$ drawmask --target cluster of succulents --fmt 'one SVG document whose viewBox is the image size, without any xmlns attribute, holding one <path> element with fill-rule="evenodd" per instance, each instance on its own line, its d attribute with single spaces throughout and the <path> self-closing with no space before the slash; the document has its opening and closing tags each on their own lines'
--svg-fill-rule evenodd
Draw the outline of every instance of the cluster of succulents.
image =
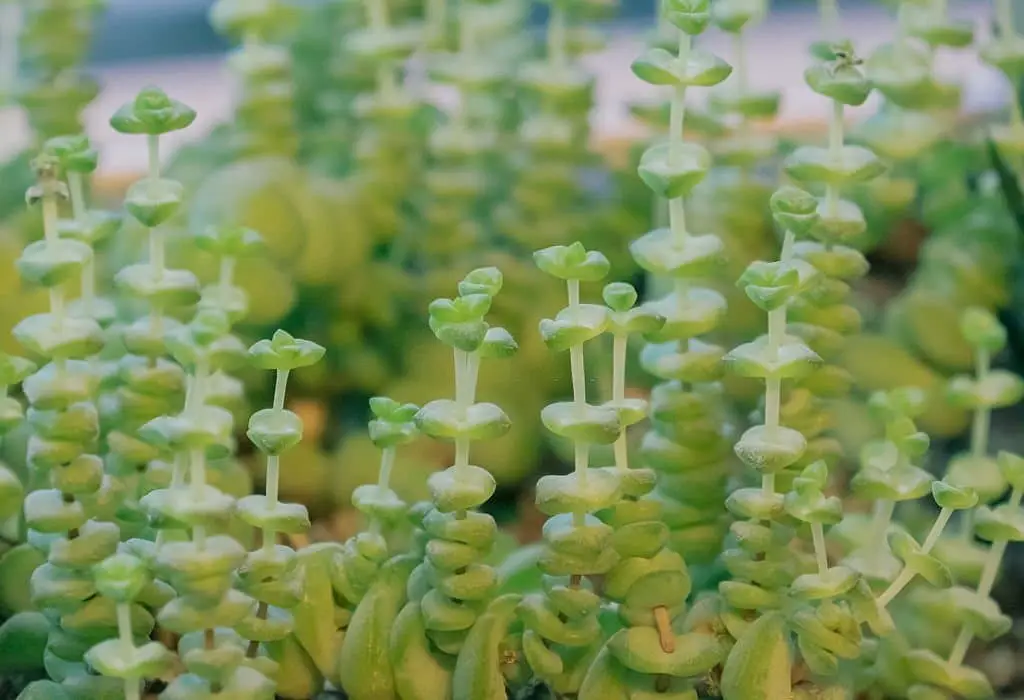
<svg viewBox="0 0 1024 700">
<path fill-rule="evenodd" d="M 897 37 L 862 62 L 843 34 L 835 2 L 821 3 L 826 43 L 814 45 L 804 81 L 831 106 L 826 142 L 787 149 L 753 122 L 774 118 L 781 98 L 748 86 L 745 36 L 767 13 L 761 0 L 665 0 L 651 43 L 631 65 L 638 79 L 668 89 L 668 105 L 634 109 L 660 136 L 641 145 L 624 191 L 594 192 L 584 185 L 594 82 L 576 58 L 598 44 L 585 22 L 607 11 L 605 2 L 554 0 L 542 49 L 523 37 L 524 2 L 410 5 L 371 0 L 359 11 L 339 2 L 309 11 L 345 39 L 329 48 L 322 33 L 287 47 L 296 14 L 281 0 L 218 0 L 211 21 L 242 46 L 229 59 L 241 83 L 237 120 L 167 168 L 162 136 L 191 126 L 197 113 L 157 88 L 146 88 L 109 119 L 116 132 L 144 137 L 149 167 L 113 212 L 98 208 L 91 186 L 101 163 L 78 121 L 87 96 L 77 69 L 96 2 L 46 0 L 26 12 L 25 59 L 35 67 L 26 103 L 39 136 L 26 197 L 37 227 L 12 264 L 43 306 L 14 304 L 13 340 L 22 350 L 0 355 L 0 583 L 0 688 L 24 700 L 313 698 L 334 689 L 354 700 L 653 699 L 794 700 L 995 698 L 994 681 L 973 665 L 972 642 L 998 640 L 1014 623 L 993 595 L 1010 542 L 1024 541 L 1024 456 L 994 448 L 993 414 L 1024 399 L 1024 379 L 1003 365 L 1015 338 L 998 314 L 1011 299 L 1016 250 L 1011 180 L 1019 181 L 1023 118 L 1015 101 L 1007 124 L 986 125 L 985 177 L 965 179 L 956 120 L 959 90 L 933 77 L 934 52 L 971 44 L 972 28 L 950 20 L 942 0 L 897 1 Z M 882 313 L 857 295 L 891 220 L 916 210 L 935 230 L 905 291 Z M 498 489 L 534 473 L 543 451 L 563 456 L 568 469 L 529 481 L 543 526 L 523 548 L 496 517 Z M 1024 77 L 1024 45 L 1005 0 L 997 0 L 997 34 L 980 52 L 1015 85 Z M 317 414 L 294 397 L 314 395 L 368 428 L 342 438 L 336 459 L 324 457 Z M 446 113 L 412 88 L 408 59 L 423 55 L 430 80 L 456 87 L 457 104 Z M 318 522 L 333 506 L 346 499 L 363 522 L 336 541 Z M 696 38 L 713 25 L 734 38 L 733 66 L 699 46 Z M 843 117 L 877 90 L 886 104 L 853 132 Z M 933 438 L 969 430 L 962 450 L 930 451 Z M 704 113 L 686 104 L 693 87 L 716 87 Z M 310 54 L 333 71 L 318 95 Z M 279 322 L 311 340 L 266 328 Z M 853 440 L 845 422 L 867 423 Z"/>
</svg>

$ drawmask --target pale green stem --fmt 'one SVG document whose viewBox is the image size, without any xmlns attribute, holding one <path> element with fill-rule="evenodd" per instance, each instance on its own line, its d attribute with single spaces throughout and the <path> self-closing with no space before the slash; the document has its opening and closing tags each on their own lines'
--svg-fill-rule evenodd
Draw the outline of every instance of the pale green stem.
<svg viewBox="0 0 1024 700">
<path fill-rule="evenodd" d="M 170 485 L 171 488 L 179 488 L 185 485 L 185 479 L 187 468 L 186 454 L 183 450 L 175 454 Z"/>
<path fill-rule="evenodd" d="M 916 576 L 916 571 L 905 565 L 896 578 L 877 599 L 877 604 L 884 609 Z M 922 552 L 927 555 L 938 541 L 954 510 L 947 508 L 942 508 L 922 545 Z"/>
<path fill-rule="evenodd" d="M 395 462 L 396 454 L 396 449 L 393 445 L 382 449 L 381 461 L 378 478 L 378 488 L 383 491 L 389 488 L 390 477 Z"/>
<path fill-rule="evenodd" d="M 7 105 L 13 103 L 13 93 L 17 83 L 19 58 L 18 53 L 18 37 L 21 31 L 23 20 L 21 3 L 9 2 L 0 4 L 0 96 Z"/>
<path fill-rule="evenodd" d="M 619 404 L 625 401 L 625 373 L 627 342 L 627 336 L 616 333 L 613 337 L 613 378 L 612 387 L 613 401 Z M 614 453 L 615 463 L 618 468 L 623 470 L 628 469 L 628 449 L 626 428 L 623 428 L 614 445 Z"/>
<path fill-rule="evenodd" d="M 819 574 L 824 575 L 829 569 L 825 543 L 823 525 L 818 522 L 811 523 L 811 528 L 814 548 Z"/>
<path fill-rule="evenodd" d="M 219 268 L 219 274 L 218 283 L 221 288 L 227 289 L 233 285 L 233 280 L 236 263 L 236 258 L 232 256 L 223 256 L 220 261 Z"/>
<path fill-rule="evenodd" d="M 571 371 L 574 403 L 581 411 L 586 401 L 584 357 L 582 344 L 575 344 L 570 349 L 570 367 Z M 579 307 L 580 292 L 579 290 L 580 284 L 579 280 L 571 279 L 567 281 L 570 316 L 575 317 Z"/>
<path fill-rule="evenodd" d="M 989 437 L 991 408 L 985 404 L 975 409 L 973 419 L 970 445 L 972 455 L 976 457 L 984 457 L 988 450 L 988 441 Z M 976 371 L 976 378 L 979 383 L 983 383 L 989 374 L 990 366 L 990 356 L 988 351 L 984 349 L 978 349 L 975 357 Z"/>
<path fill-rule="evenodd" d="M 84 188 L 84 179 L 81 173 L 74 171 L 68 171 L 67 176 L 69 189 L 69 193 L 73 216 L 75 220 L 81 222 L 85 217 L 86 212 Z"/>
<path fill-rule="evenodd" d="M 745 33 L 741 30 L 734 34 L 734 72 L 736 83 L 736 93 L 741 97 L 746 96 L 749 90 L 747 71 L 747 55 Z M 741 113 L 738 118 L 737 132 L 742 142 L 746 143 L 749 139 L 749 121 L 745 114 Z M 741 169 L 741 175 L 744 181 L 749 180 L 751 169 L 750 164 L 744 164 Z"/>
<path fill-rule="evenodd" d="M 161 175 L 160 162 L 159 135 L 152 134 L 147 136 L 148 156 L 148 176 L 150 180 L 159 180 Z"/>
<path fill-rule="evenodd" d="M 203 490 L 206 484 L 206 474 L 205 451 L 201 448 L 191 449 L 189 454 L 190 468 L 190 486 L 191 498 L 197 502 L 203 500 Z M 193 539 L 198 549 L 204 549 L 206 536 L 205 528 L 197 525 L 193 530 Z"/>
<path fill-rule="evenodd" d="M 829 159 L 832 164 L 838 164 L 841 158 L 844 141 L 844 104 L 835 99 L 829 125 Z M 838 215 L 839 195 L 838 187 L 829 183 L 826 187 L 826 211 L 829 216 L 834 216 Z"/>
<path fill-rule="evenodd" d="M 273 409 L 279 411 L 283 409 L 287 386 L 288 379 L 290 370 L 286 369 L 277 369 L 273 402 Z"/>
<path fill-rule="evenodd" d="M 131 602 L 118 602 L 116 605 L 116 614 L 119 639 L 122 650 L 129 655 L 134 649 L 134 644 L 131 623 Z"/>
<path fill-rule="evenodd" d="M 131 602 L 118 602 L 116 606 L 116 613 L 119 639 L 123 654 L 127 658 L 134 653 L 134 644 L 131 623 Z M 140 700 L 140 679 L 136 677 L 128 677 L 124 679 L 125 700 Z"/>
<path fill-rule="evenodd" d="M 670 229 L 675 240 L 680 243 L 688 237 L 688 233 L 686 224 L 684 202 L 682 197 L 669 199 L 669 223 Z"/>
<path fill-rule="evenodd" d="M 366 8 L 367 10 L 368 22 L 371 29 L 378 30 L 382 30 L 387 28 L 390 21 L 387 0 L 368 0 Z"/>
<path fill-rule="evenodd" d="M 777 376 L 770 376 L 766 379 L 765 398 L 765 426 L 770 433 L 775 431 L 780 425 L 781 395 L 781 378 Z M 768 312 L 768 349 L 772 359 L 777 358 L 780 346 L 784 339 L 786 323 L 786 309 L 784 305 Z"/>
<path fill-rule="evenodd" d="M 624 471 L 629 469 L 628 460 L 628 447 L 626 430 L 624 429 L 614 444 L 614 458 L 617 468 Z"/>
<path fill-rule="evenodd" d="M 44 234 L 45 241 L 49 244 L 57 242 L 58 238 L 57 228 L 59 216 L 55 196 L 48 194 L 42 198 L 42 207 Z M 50 311 L 54 318 L 58 329 L 62 328 L 65 315 L 63 286 L 59 285 L 50 286 L 49 293 Z"/>
<path fill-rule="evenodd" d="M 437 39 L 442 38 L 446 21 L 447 9 L 447 5 L 446 0 L 427 0 L 426 5 L 427 28 L 432 38 Z"/>
<path fill-rule="evenodd" d="M 279 503 L 279 487 L 280 455 L 268 455 L 266 462 L 266 483 L 265 488 L 268 505 L 268 510 L 274 510 Z"/>
<path fill-rule="evenodd" d="M 547 42 L 548 60 L 552 67 L 558 70 L 563 70 L 567 63 L 567 19 L 564 5 L 560 0 L 556 0 L 550 4 L 550 13 L 547 31 Z"/>
<path fill-rule="evenodd" d="M 792 231 L 787 230 L 784 235 L 780 258 L 782 262 L 787 263 L 792 260 L 793 250 L 795 242 L 795 235 Z"/>
<path fill-rule="evenodd" d="M 979 597 L 986 598 L 990 595 L 1003 559 L 1009 540 L 998 540 L 993 542 L 986 556 L 977 590 Z M 949 661 L 950 666 L 959 666 L 965 657 L 973 638 L 973 634 L 968 627 L 964 626 L 956 640 L 950 654 Z M 1024 493 L 1020 489 L 1014 488 L 1011 493 L 1007 507 L 1015 509 L 1019 507 Z"/>
<path fill-rule="evenodd" d="M 876 561 L 881 557 L 882 553 L 888 550 L 887 541 L 887 533 L 895 507 L 895 501 L 880 499 L 875 502 L 875 510 L 872 525 L 872 532 L 869 541 L 871 550 Z"/>
<path fill-rule="evenodd" d="M 625 375 L 627 343 L 627 336 L 619 334 L 615 334 L 613 340 L 613 400 L 618 403 L 625 401 Z"/>
<path fill-rule="evenodd" d="M 1012 0 L 995 0 L 995 17 L 1000 37 L 1009 37 L 1016 34 L 1016 30 L 1013 15 Z"/>
<path fill-rule="evenodd" d="M 589 452 L 590 446 L 586 443 L 577 441 L 574 446 L 574 470 L 580 483 L 585 485 L 586 481 L 587 470 L 589 465 Z M 573 522 L 575 527 L 581 527 L 585 525 L 586 512 L 582 510 L 577 510 L 573 512 Z"/>
<path fill-rule="evenodd" d="M 573 390 L 573 401 L 578 411 L 583 412 L 586 401 L 586 388 L 585 368 L 582 344 L 577 344 L 570 347 L 570 366 Z M 580 441 L 574 441 L 574 468 L 580 483 L 586 483 L 586 473 L 589 463 L 589 445 Z M 580 298 L 579 280 L 571 279 L 567 281 L 568 296 L 570 315 L 574 317 L 578 311 Z M 573 516 L 575 525 L 580 526 L 585 525 L 585 511 L 574 511 Z"/>
<path fill-rule="evenodd" d="M 823 36 L 828 40 L 838 40 L 840 32 L 840 20 L 838 0 L 819 0 L 818 4 L 822 27 Z"/>
<path fill-rule="evenodd" d="M 682 157 L 683 132 L 684 130 L 686 85 L 681 85 L 674 88 L 670 109 L 669 142 L 669 164 L 678 165 Z M 682 71 L 686 70 L 690 56 L 692 40 L 688 34 L 680 31 L 677 58 L 677 64 Z"/>
</svg>

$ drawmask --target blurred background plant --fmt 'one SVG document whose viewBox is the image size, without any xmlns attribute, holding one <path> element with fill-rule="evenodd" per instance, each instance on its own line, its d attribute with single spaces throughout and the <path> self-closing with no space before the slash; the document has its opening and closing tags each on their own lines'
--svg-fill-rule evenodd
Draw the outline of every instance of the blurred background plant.
<svg viewBox="0 0 1024 700">
<path fill-rule="evenodd" d="M 22 285 L 13 264 L 26 242 L 42 236 L 41 217 L 23 206 L 34 148 L 51 136 L 98 129 L 103 77 L 111 93 L 124 94 L 119 78 L 157 73 L 182 86 L 194 80 L 211 104 L 190 100 L 200 113 L 214 115 L 199 139 L 173 143 L 163 155 L 167 176 L 183 182 L 185 206 L 166 228 L 168 265 L 195 270 L 204 285 L 224 275 L 223 261 L 193 234 L 213 226 L 242 225 L 259 231 L 266 249 L 231 261 L 231 277 L 250 297 L 250 313 L 235 331 L 252 341 L 280 325 L 329 349 L 323 362 L 293 377 L 289 404 L 306 422 L 306 439 L 292 450 L 280 482 L 281 498 L 306 504 L 322 536 L 347 537 L 359 517 L 348 505 L 354 488 L 377 479 L 378 450 L 365 434 L 368 398 L 379 394 L 420 405 L 447 392 L 455 380 L 449 356 L 426 328 L 426 301 L 445 294 L 473 267 L 497 265 L 506 278 L 490 314 L 520 342 L 519 353 L 480 377 L 479 397 L 500 402 L 516 427 L 512 434 L 474 446 L 474 457 L 495 476 L 499 492 L 487 505 L 501 522 L 536 528 L 531 488 L 537 474 L 565 471 L 573 445 L 545 433 L 537 417 L 543 406 L 569 393 L 569 374 L 536 333 L 538 322 L 561 306 L 562 287 L 535 269 L 529 254 L 535 248 L 577 241 L 608 255 L 614 279 L 629 280 L 647 298 L 665 288 L 665 280 L 644 274 L 629 255 L 629 241 L 667 221 L 667 211 L 635 175 L 641 154 L 670 124 L 657 90 L 622 75 L 643 40 L 663 41 L 652 3 L 573 2 L 563 14 L 519 0 L 478 3 L 235 0 L 0 0 L 0 93 L 6 101 L 0 150 L 13 155 L 0 169 L 0 348 L 14 350 L 9 330 L 28 313 L 47 308 L 46 292 Z M 718 234 L 728 262 L 707 284 L 726 298 L 730 310 L 710 339 L 728 349 L 762 332 L 763 314 L 734 282 L 752 260 L 775 260 L 781 243 L 768 204 L 784 158 L 805 141 L 823 136 L 826 112 L 807 112 L 799 95 L 807 45 L 822 32 L 874 47 L 896 29 L 926 41 L 925 76 L 939 63 L 964 82 L 963 95 L 943 83 L 933 89 L 967 108 L 965 114 L 939 98 L 915 112 L 905 109 L 891 55 L 863 50 L 868 74 L 884 95 L 856 113 L 848 141 L 868 145 L 893 166 L 886 175 L 845 193 L 863 212 L 866 233 L 853 243 L 872 262 L 872 273 L 827 311 L 807 302 L 790 312 L 797 323 L 847 336 L 827 361 L 850 372 L 854 389 L 828 398 L 826 424 L 807 426 L 820 411 L 799 389 L 787 394 L 783 422 L 801 420 L 813 437 L 823 433 L 853 460 L 861 445 L 882 432 L 865 399 L 871 392 L 905 386 L 923 388 L 926 398 L 917 422 L 933 438 L 932 469 L 968 447 L 972 414 L 944 397 L 951 377 L 975 369 L 975 351 L 960 332 L 960 316 L 968 306 L 995 311 L 1008 329 L 1008 348 L 991 360 L 1020 372 L 1024 358 L 1024 278 L 1019 264 L 1024 206 L 1016 176 L 1019 141 L 990 139 L 989 123 L 1002 122 L 1007 84 L 1022 77 L 1004 65 L 1009 81 L 971 61 L 956 20 L 901 11 L 895 26 L 886 13 L 900 2 L 842 2 L 839 28 L 811 2 L 777 0 L 767 21 L 762 10 L 717 16 L 708 37 L 735 68 L 733 76 L 687 114 L 687 133 L 707 144 L 715 165 L 690 198 L 686 214 L 692 230 Z M 409 503 L 425 498 L 428 475 L 453 463 L 451 446 L 422 442 L 404 452 L 392 486 Z M 761 384 L 726 375 L 720 440 L 761 408 Z M 97 201 L 116 200 L 136 165 L 106 136 L 98 138 L 104 165 L 92 185 Z M 147 244 L 146 230 L 128 221 L 119 236 L 98 244 L 101 279 L 136 260 Z M 991 449 L 1022 449 L 1015 411 L 1007 411 L 992 424 Z M 632 344 L 629 353 L 631 392 L 647 393 L 655 382 Z M 262 373 L 241 373 L 251 405 L 266 404 L 274 387 Z M 22 474 L 27 433 L 17 430 L 3 439 L 4 460 Z M 588 367 L 611 368 L 611 342 L 588 345 Z M 595 400 L 611 398 L 610 371 L 594 370 L 590 389 Z M 989 17 L 986 3 L 963 2 L 949 8 L 959 17 Z M 263 478 L 262 461 L 244 440 L 240 450 L 258 485 Z M 694 505 L 718 532 L 724 522 L 704 504 Z M 612 450 L 595 448 L 591 459 L 599 466 L 612 464 Z M 16 608 L 7 591 L 0 581 L 0 614 Z M 786 23 L 793 42 L 765 39 Z M 765 69 L 766 53 L 789 68 Z M 719 459 L 712 470 L 724 481 L 727 466 Z"/>
</svg>

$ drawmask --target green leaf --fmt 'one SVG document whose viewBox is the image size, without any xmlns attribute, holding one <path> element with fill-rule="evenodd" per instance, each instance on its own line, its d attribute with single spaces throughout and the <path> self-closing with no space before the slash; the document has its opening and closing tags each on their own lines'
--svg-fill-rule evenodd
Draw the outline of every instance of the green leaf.
<svg viewBox="0 0 1024 700">
<path fill-rule="evenodd" d="M 979 307 L 972 307 L 965 310 L 961 318 L 960 329 L 967 341 L 974 347 L 985 350 L 991 354 L 996 354 L 1002 350 L 1006 343 L 1006 330 L 994 315 L 986 309 Z"/>
<path fill-rule="evenodd" d="M 271 339 L 260 340 L 249 349 L 249 354 L 255 366 L 261 369 L 272 370 L 292 370 L 312 365 L 320 361 L 326 352 L 325 348 L 311 341 L 295 338 L 286 332 L 279 329 L 273 335 Z"/>
<path fill-rule="evenodd" d="M 709 0 L 667 0 L 663 8 L 664 15 L 673 25 L 691 36 L 701 34 L 709 24 L 711 17 Z"/>
<path fill-rule="evenodd" d="M 718 0 L 712 7 L 712 18 L 715 24 L 724 31 L 735 33 L 742 31 L 745 26 L 752 22 L 758 22 L 764 18 L 768 10 L 766 0 Z"/>
<path fill-rule="evenodd" d="M 235 505 L 235 509 L 239 517 L 248 524 L 254 527 L 289 534 L 298 534 L 307 532 L 310 527 L 309 515 L 305 506 L 301 504 L 277 503 L 271 506 L 266 496 L 255 494 L 238 500 Z"/>
<path fill-rule="evenodd" d="M 125 208 L 139 223 L 149 228 L 154 228 L 170 220 L 180 209 L 183 199 L 184 188 L 180 182 L 168 179 L 151 179 L 147 178 L 137 181 L 126 191 L 124 203 Z"/>
<path fill-rule="evenodd" d="M 390 640 L 389 656 L 394 675 L 394 686 L 402 700 L 446 700 L 451 697 L 454 658 L 435 653 L 427 636 L 420 605 L 411 601 L 401 611 L 395 620 Z"/>
<path fill-rule="evenodd" d="M 485 502 L 492 496 L 497 485 L 494 478 L 486 469 L 470 465 L 465 467 L 452 467 L 430 475 L 428 484 L 435 506 L 443 512 L 465 510 L 477 507 Z"/>
<path fill-rule="evenodd" d="M 978 494 L 970 488 L 959 488 L 944 481 L 937 480 L 932 482 L 931 488 L 934 500 L 940 508 L 946 509 L 961 510 L 974 508 L 978 503 Z"/>
<path fill-rule="evenodd" d="M 193 122 L 196 116 L 196 112 L 184 104 L 170 98 L 158 87 L 147 87 L 140 91 L 133 101 L 122 106 L 110 119 L 111 126 L 120 133 L 158 135 L 185 128 Z"/>
<path fill-rule="evenodd" d="M 199 281 L 192 272 L 185 270 L 158 270 L 148 263 L 140 263 L 124 267 L 115 274 L 114 281 L 115 287 L 121 291 L 142 300 L 168 307 L 191 306 L 199 300 Z M 168 328 L 168 334 L 174 329 Z"/>
<path fill-rule="evenodd" d="M 457 440 L 455 439 L 484 440 L 497 438 L 507 433 L 511 427 L 511 421 L 500 407 L 492 403 L 477 403 L 463 407 L 453 400 L 443 399 L 429 402 L 418 411 L 415 418 L 416 425 L 421 432 L 436 439 Z"/>
<path fill-rule="evenodd" d="M 791 676 L 791 657 L 785 630 L 785 620 L 782 613 L 766 613 L 747 628 L 729 653 L 723 668 L 720 687 L 724 698 L 731 700 L 788 700 L 792 697 Z"/>
<path fill-rule="evenodd" d="M 539 325 L 540 334 L 548 348 L 557 352 L 567 350 L 574 346 L 581 345 L 603 333 L 607 327 L 610 315 L 605 307 L 589 304 L 581 304 L 562 309 L 554 319 L 542 319 Z"/>
<path fill-rule="evenodd" d="M 26 282 L 47 287 L 54 287 L 77 277 L 82 269 L 93 257 L 92 249 L 84 243 L 69 239 L 54 240 L 44 239 L 30 243 L 25 247 L 16 263 L 17 271 Z"/>
<path fill-rule="evenodd" d="M 503 277 L 501 271 L 496 266 L 473 269 L 458 285 L 459 296 L 465 296 L 475 294 L 484 294 L 493 298 L 502 289 Z"/>
<path fill-rule="evenodd" d="M 265 454 L 272 456 L 279 456 L 296 445 L 301 441 L 303 433 L 303 425 L 300 417 L 290 410 L 269 408 L 258 411 L 251 416 L 248 424 L 247 435 L 256 447 Z"/>
<path fill-rule="evenodd" d="M 763 425 L 750 428 L 743 434 L 735 446 L 735 453 L 747 466 L 761 473 L 776 473 L 795 463 L 803 453 L 807 443 L 803 435 L 797 431 L 782 426 L 770 427 Z"/>
<path fill-rule="evenodd" d="M 42 613 L 34 611 L 17 612 L 0 624 L 0 673 L 7 676 L 38 674 L 43 668 L 43 658 L 48 636 L 50 632 L 50 624 Z"/>
<path fill-rule="evenodd" d="M 711 156 L 705 148 L 696 143 L 686 142 L 674 145 L 667 143 L 656 144 L 644 151 L 638 166 L 638 174 L 647 186 L 656 194 L 667 199 L 672 199 L 686 196 L 704 179 L 711 165 Z"/>
<path fill-rule="evenodd" d="M 595 406 L 570 402 L 553 403 L 545 407 L 541 413 L 541 421 L 550 431 L 562 437 L 581 442 L 595 444 L 610 444 L 617 439 L 622 429 L 618 415 L 618 411 L 601 406 Z"/>
<path fill-rule="evenodd" d="M 805 70 L 804 79 L 812 90 L 826 97 L 849 106 L 859 106 L 866 101 L 871 91 L 871 84 L 857 66 L 832 63 L 815 65 Z"/>
<path fill-rule="evenodd" d="M 548 274 L 560 279 L 593 282 L 598 281 L 606 276 L 610 268 L 610 264 L 606 257 L 599 251 L 587 251 L 581 243 L 577 241 L 567 246 L 559 245 L 535 251 L 533 255 L 534 260 L 539 269 Z"/>
<path fill-rule="evenodd" d="M 725 259 L 725 247 L 721 238 L 713 234 L 689 235 L 682 238 L 673 234 L 670 229 L 662 228 L 651 231 L 630 243 L 630 251 L 639 266 L 648 271 L 660 275 L 679 277 L 702 277 L 719 270 Z"/>
<path fill-rule="evenodd" d="M 20 510 L 25 493 L 23 485 L 16 475 L 4 465 L 0 463 L 0 522 L 8 519 Z"/>
<path fill-rule="evenodd" d="M 725 660 L 727 649 L 713 634 L 691 633 L 674 637 L 674 651 L 666 652 L 662 647 L 658 631 L 652 627 L 633 627 L 616 632 L 608 642 L 608 648 L 617 661 L 634 672 L 646 674 L 662 674 L 685 678 L 700 677 Z"/>
<path fill-rule="evenodd" d="M 610 470 L 591 469 L 584 475 L 573 473 L 562 475 L 544 475 L 537 481 L 535 500 L 538 509 L 550 516 L 566 513 L 581 512 L 591 513 L 610 507 L 620 497 L 621 481 L 617 474 Z"/>
<path fill-rule="evenodd" d="M 805 182 L 829 184 L 841 188 L 870 181 L 885 172 L 886 167 L 882 162 L 871 150 L 858 146 L 843 146 L 837 158 L 828 148 L 812 146 L 802 146 L 787 157 L 784 163 L 785 171 L 794 179 Z M 819 213 L 823 210 L 818 208 Z"/>
<path fill-rule="evenodd" d="M 503 643 L 516 616 L 517 607 L 521 599 L 516 593 L 496 597 L 479 617 L 467 636 L 464 644 L 465 648 L 477 650 L 475 654 L 459 654 L 452 678 L 453 699 L 503 700 L 506 696 L 505 678 L 501 671 Z"/>
</svg>

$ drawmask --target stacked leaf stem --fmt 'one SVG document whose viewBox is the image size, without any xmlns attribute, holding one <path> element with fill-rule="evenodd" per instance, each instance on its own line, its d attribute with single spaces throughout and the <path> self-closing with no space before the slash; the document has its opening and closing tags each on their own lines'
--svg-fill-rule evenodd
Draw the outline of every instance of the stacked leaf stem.
<svg viewBox="0 0 1024 700">
<path fill-rule="evenodd" d="M 723 660 L 726 650 L 713 635 L 696 632 L 677 634 L 672 622 L 682 614 L 691 585 L 684 559 L 668 547 L 669 529 L 660 519 L 661 507 L 659 501 L 643 497 L 653 490 L 657 474 L 650 469 L 629 469 L 625 428 L 643 419 L 647 408 L 645 400 L 625 398 L 625 347 L 629 334 L 654 331 L 665 321 L 644 306 L 634 307 L 638 295 L 630 284 L 614 283 L 605 286 L 603 298 L 608 306 L 609 331 L 613 338 L 613 399 L 605 405 L 617 410 L 622 431 L 615 444 L 615 470 L 621 481 L 621 497 L 616 504 L 598 515 L 613 528 L 612 545 L 621 558 L 605 576 L 602 595 L 617 603 L 616 613 L 624 628 L 611 635 L 587 671 L 578 695 L 581 700 L 630 696 L 636 693 L 672 693 L 672 697 L 693 697 L 695 679 L 702 677 Z"/>
<path fill-rule="evenodd" d="M 99 87 L 93 79 L 82 72 L 81 68 L 90 46 L 94 19 L 105 4 L 102 0 L 86 2 L 79 0 L 36 0 L 20 3 L 23 14 L 18 47 L 18 53 L 24 72 L 24 82 L 18 89 L 18 100 L 27 113 L 29 122 L 40 145 L 50 138 L 82 132 L 82 112 L 98 93 Z"/>
<path fill-rule="evenodd" d="M 240 96 L 235 108 L 238 149 L 242 155 L 277 155 L 294 158 L 298 149 L 298 134 L 295 126 L 292 72 L 292 59 L 287 49 L 273 42 L 286 36 L 293 24 L 295 9 L 279 0 L 219 0 L 210 10 L 211 24 L 220 32 L 241 43 L 227 61 L 240 80 Z"/>
<path fill-rule="evenodd" d="M 709 564 L 718 553 L 725 525 L 721 506 L 728 477 L 728 456 L 732 427 L 722 411 L 722 348 L 698 337 L 714 330 L 726 315 L 726 300 L 720 293 L 702 285 L 702 281 L 717 273 L 724 258 L 724 242 L 714 233 L 697 234 L 688 228 L 686 197 L 707 173 L 712 158 L 703 146 L 683 140 L 687 88 L 713 86 L 728 78 L 732 69 L 719 58 L 692 46 L 693 38 L 702 33 L 712 19 L 708 3 L 666 3 L 667 19 L 678 29 L 677 55 L 659 47 L 649 49 L 631 65 L 634 73 L 648 83 L 672 87 L 668 140 L 648 147 L 639 161 L 639 176 L 655 194 L 668 200 L 668 228 L 657 228 L 633 241 L 629 249 L 638 266 L 649 273 L 673 282 L 666 296 L 645 303 L 650 310 L 667 319 L 661 329 L 646 335 L 650 342 L 642 351 L 641 362 L 646 371 L 663 381 L 652 392 L 652 429 L 646 434 L 642 448 L 643 462 L 660 473 L 656 496 L 665 505 L 664 520 L 671 530 L 671 546 L 692 564 Z"/>
<path fill-rule="evenodd" d="M 482 359 L 510 357 L 518 346 L 506 329 L 488 324 L 484 319 L 503 283 L 502 273 L 494 267 L 474 269 L 459 284 L 456 299 L 437 299 L 429 305 L 430 326 L 438 340 L 452 348 L 455 371 L 455 398 L 430 401 L 415 414 L 416 427 L 426 436 L 454 443 L 454 464 L 428 478 L 433 508 L 423 517 L 422 526 L 428 537 L 425 559 L 411 572 L 407 587 L 408 601 L 395 620 L 390 650 L 397 693 L 404 700 L 425 700 L 486 698 L 491 700 L 505 696 L 505 688 L 498 674 L 496 641 L 490 638 L 483 649 L 477 639 L 471 655 L 460 654 L 481 617 L 495 604 L 514 611 L 514 601 L 494 599 L 497 578 L 494 568 L 484 563 L 498 530 L 492 517 L 477 510 L 494 494 L 495 479 L 487 470 L 470 462 L 471 442 L 503 436 L 512 426 L 508 417 L 499 405 L 476 401 L 477 382 Z"/>
<path fill-rule="evenodd" d="M 24 379 L 23 388 L 30 407 L 26 415 L 31 430 L 26 457 L 30 469 L 49 476 L 50 487 L 31 492 L 25 499 L 24 510 L 29 542 L 45 553 L 47 562 L 33 572 L 30 585 L 33 604 L 47 613 L 52 625 L 49 639 L 63 643 L 50 647 L 57 680 L 85 673 L 82 654 L 118 628 L 112 604 L 96 596 L 90 568 L 114 552 L 120 539 L 117 525 L 92 519 L 95 501 L 104 499 L 103 460 L 98 456 L 99 418 L 94 399 L 100 381 L 87 359 L 103 347 L 102 329 L 94 319 L 69 314 L 64 287 L 78 276 L 93 252 L 85 243 L 58 237 L 58 200 L 67 197 L 67 189 L 59 178 L 60 158 L 44 150 L 33 163 L 38 183 L 28 194 L 29 201 L 41 205 L 45 237 L 27 246 L 18 260 L 18 269 L 24 280 L 50 288 L 50 311 L 23 319 L 12 332 L 33 357 L 45 358 L 45 364 Z M 26 375 L 31 371 L 26 367 L 17 374 Z M 139 626 L 148 624 L 140 615 Z"/>
<path fill-rule="evenodd" d="M 546 683 L 556 694 L 578 693 L 585 672 L 602 645 L 597 615 L 600 599 L 585 578 L 607 574 L 620 558 L 612 545 L 613 530 L 593 514 L 614 506 L 620 496 L 622 475 L 619 469 L 590 469 L 590 446 L 615 443 L 623 429 L 616 404 L 593 405 L 587 402 L 584 344 L 606 332 L 609 324 L 608 308 L 581 302 L 581 282 L 597 282 L 608 274 L 610 263 L 599 251 L 587 251 L 579 242 L 566 246 L 553 246 L 534 253 L 536 264 L 544 272 L 566 282 L 568 304 L 552 319 L 544 319 L 540 325 L 541 336 L 550 350 L 568 353 L 572 383 L 572 399 L 547 405 L 540 416 L 549 431 L 573 443 L 573 471 L 566 475 L 547 475 L 538 480 L 535 499 L 538 509 L 549 517 L 542 530 L 545 549 L 539 563 L 543 577 L 543 592 L 525 596 L 519 608 L 524 628 L 522 646 L 525 658 L 535 677 Z"/>
</svg>

